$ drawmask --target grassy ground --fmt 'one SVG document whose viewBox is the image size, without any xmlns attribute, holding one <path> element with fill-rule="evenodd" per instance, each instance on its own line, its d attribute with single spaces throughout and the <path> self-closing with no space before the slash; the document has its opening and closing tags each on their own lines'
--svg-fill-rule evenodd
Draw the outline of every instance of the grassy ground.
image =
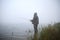
<svg viewBox="0 0 60 40">
<path fill-rule="evenodd" d="M 60 40 L 60 23 L 56 23 L 53 25 L 48 25 L 48 27 L 42 28 L 42 31 L 40 32 L 40 36 L 39 40 Z"/>
<path fill-rule="evenodd" d="M 43 27 L 41 31 L 39 30 L 37 34 L 35 32 L 33 38 L 31 40 L 60 40 L 60 23 L 56 23 L 52 25 L 50 24 L 48 26 L 45 27 Z M 40 31 L 40 33 L 39 32 Z M 38 35 L 37 35 L 38 34 Z M 38 37 L 39 36 L 39 37 Z"/>
</svg>

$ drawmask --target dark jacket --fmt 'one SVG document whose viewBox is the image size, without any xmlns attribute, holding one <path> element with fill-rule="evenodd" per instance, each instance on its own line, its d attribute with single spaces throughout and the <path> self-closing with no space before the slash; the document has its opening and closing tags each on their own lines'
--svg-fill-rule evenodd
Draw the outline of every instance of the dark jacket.
<svg viewBox="0 0 60 40">
<path fill-rule="evenodd" d="M 33 22 L 31 23 L 35 25 L 39 24 L 39 20 L 38 16 L 34 16 L 33 19 L 34 20 L 30 20 Z"/>
</svg>

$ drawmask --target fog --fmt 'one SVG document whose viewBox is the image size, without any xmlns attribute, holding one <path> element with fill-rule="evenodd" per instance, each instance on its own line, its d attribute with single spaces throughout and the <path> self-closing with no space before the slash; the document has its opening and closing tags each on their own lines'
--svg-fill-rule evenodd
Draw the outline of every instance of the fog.
<svg viewBox="0 0 60 40">
<path fill-rule="evenodd" d="M 33 30 L 33 27 L 32 23 L 29 21 L 33 18 L 34 12 L 37 12 L 39 19 L 39 25 L 44 24 L 52 24 L 56 22 L 60 22 L 60 10 L 59 12 L 60 8 L 60 6 L 59 8 L 60 4 L 59 0 L 2 0 L 0 1 L 1 3 L 1 8 L 0 6 L 1 10 L 0 8 L 1 12 L 0 15 L 1 13 L 0 17 L 1 21 L 0 22 L 1 26 L 0 27 L 0 33 L 14 32 L 18 33 L 16 32 L 20 33 L 18 32 L 22 33 L 22 31 L 28 30 L 32 30 L 31 29 Z"/>
</svg>

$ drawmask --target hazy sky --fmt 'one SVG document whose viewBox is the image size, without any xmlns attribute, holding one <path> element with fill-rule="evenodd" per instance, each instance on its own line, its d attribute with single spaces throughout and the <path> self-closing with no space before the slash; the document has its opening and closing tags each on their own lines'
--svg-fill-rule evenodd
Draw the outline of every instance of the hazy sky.
<svg viewBox="0 0 60 40">
<path fill-rule="evenodd" d="M 50 22 L 54 23 L 52 22 L 58 22 L 60 20 L 59 16 L 60 18 L 59 13 L 59 0 L 1 0 L 1 19 L 2 21 L 0 22 L 5 23 L 29 23 L 32 18 L 33 18 L 34 12 L 38 12 L 37 13 L 39 17 L 39 22 L 42 23 L 52 23 Z"/>
<path fill-rule="evenodd" d="M 0 17 L 1 20 L 0 23 L 4 25 L 0 26 L 0 31 L 1 35 L 3 32 L 3 34 L 10 33 L 14 32 L 15 34 L 18 33 L 19 34 L 27 30 L 33 30 L 33 26 L 31 22 L 29 21 L 33 18 L 34 12 L 37 12 L 39 19 L 39 24 L 45 24 L 49 23 L 60 22 L 60 0 L 0 0 L 1 5 L 0 8 L 1 13 L 0 14 L 1 14 Z M 7 24 L 7 25 L 6 26 L 6 24 Z M 9 25 L 8 26 L 8 24 L 9 24 Z M 40 28 L 40 25 L 39 26 Z"/>
</svg>

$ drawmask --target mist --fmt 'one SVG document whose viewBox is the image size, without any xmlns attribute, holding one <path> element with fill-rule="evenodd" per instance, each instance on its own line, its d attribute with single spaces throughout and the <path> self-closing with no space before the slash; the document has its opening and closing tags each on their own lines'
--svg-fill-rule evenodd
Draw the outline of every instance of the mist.
<svg viewBox="0 0 60 40">
<path fill-rule="evenodd" d="M 37 12 L 39 19 L 39 25 L 47 24 L 53 24 L 59 22 L 60 22 L 60 4 L 59 0 L 1 0 L 0 3 L 1 1 L 1 5 L 0 9 L 1 7 L 0 11 L 1 9 L 0 15 L 1 13 L 0 17 L 1 21 L 0 19 L 0 26 L 1 24 L 0 29 L 0 34 L 11 34 L 13 32 L 16 34 L 20 34 L 25 33 L 25 31 L 29 30 L 33 30 L 33 26 L 31 22 L 29 21 L 33 18 L 34 12 Z M 39 26 L 39 27 L 40 27 L 41 26 Z"/>
</svg>

